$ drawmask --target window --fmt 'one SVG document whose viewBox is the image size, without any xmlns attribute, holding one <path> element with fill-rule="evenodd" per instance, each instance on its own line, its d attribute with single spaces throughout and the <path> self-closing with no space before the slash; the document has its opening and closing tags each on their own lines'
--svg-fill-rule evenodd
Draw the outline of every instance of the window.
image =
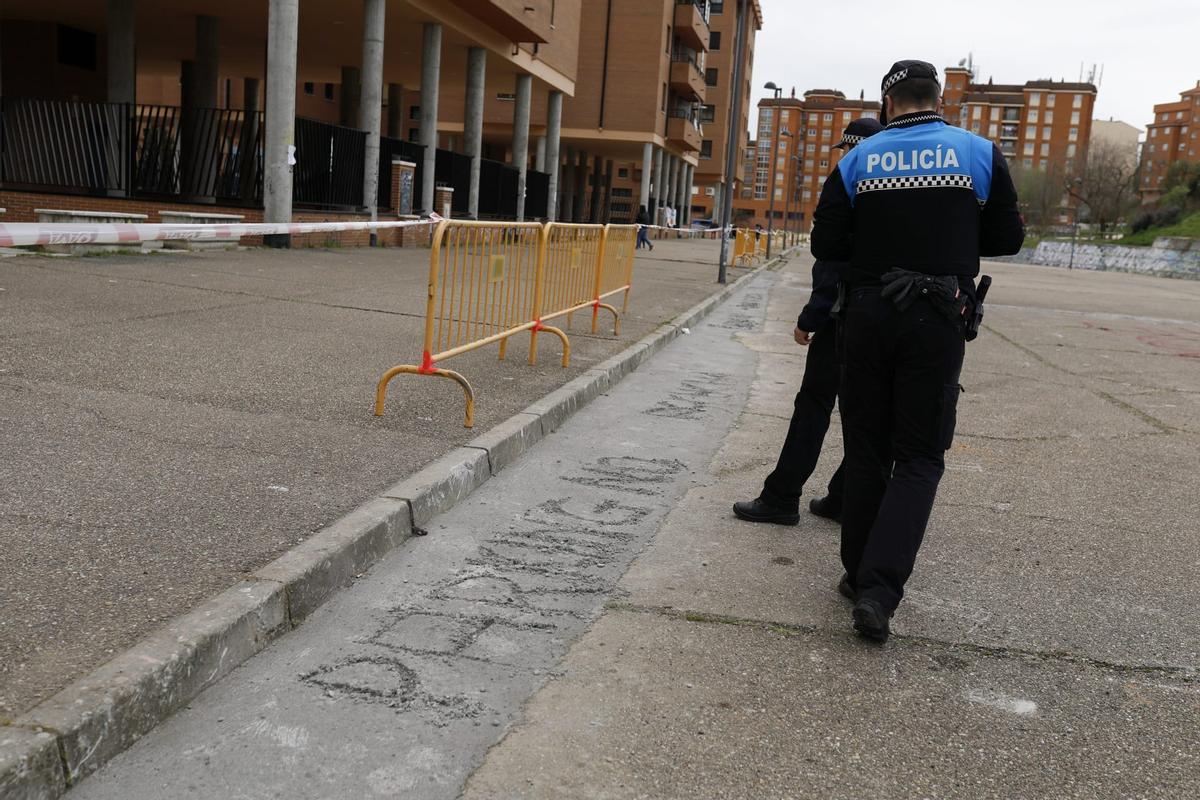
<svg viewBox="0 0 1200 800">
<path fill-rule="evenodd" d="M 419 128 L 409 128 L 409 142 L 419 142 L 420 137 Z"/>
<path fill-rule="evenodd" d="M 1027 121 L 1033 123 L 1038 122 L 1039 118 L 1039 113 L 1037 109 L 1029 109 L 1027 117 Z"/>
<path fill-rule="evenodd" d="M 705 72 L 705 82 L 708 87 L 714 87 L 718 86 L 719 72 L 717 68 L 707 68 Z"/>
<path fill-rule="evenodd" d="M 1150 137 L 1153 138 L 1157 137 L 1157 133 L 1158 129 L 1154 128 L 1153 127 L 1150 131 Z"/>
<path fill-rule="evenodd" d="M 823 116 L 823 122 L 832 122 L 833 118 L 833 113 L 824 113 Z"/>
<path fill-rule="evenodd" d="M 1046 105 L 1051 108 L 1055 105 L 1056 94 L 1052 93 L 1048 93 L 1046 101 Z"/>
<path fill-rule="evenodd" d="M 777 187 L 774 192 L 774 196 L 776 200 L 783 200 L 783 188 Z"/>
<path fill-rule="evenodd" d="M 724 0 L 710 0 L 710 14 L 718 14 L 723 13 Z"/>
<path fill-rule="evenodd" d="M 628 168 L 618 168 L 618 178 L 623 179 L 628 179 L 629 175 L 629 171 Z"/>
<path fill-rule="evenodd" d="M 715 122 L 715 106 L 711 104 L 705 104 L 700 106 L 700 121 L 703 123 L 711 123 Z"/>
<path fill-rule="evenodd" d="M 1051 138 L 1052 130 L 1051 126 L 1044 126 L 1042 129 L 1042 138 L 1047 140 Z"/>
<path fill-rule="evenodd" d="M 976 133 L 976 134 L 980 133 L 981 128 L 980 123 L 977 121 L 972 124 L 972 132 Z"/>
<path fill-rule="evenodd" d="M 330 83 L 324 83 L 324 99 L 327 101 L 333 101 L 334 97 L 334 84 Z M 414 107 L 417 111 L 417 116 L 414 118 L 419 118 L 419 107 Z"/>
<path fill-rule="evenodd" d="M 1048 157 L 1050 153 L 1050 147 L 1049 143 L 1045 142 L 1041 144 L 1040 151 L 1040 155 L 1044 158 Z"/>
<path fill-rule="evenodd" d="M 999 137 L 999 126 L 995 124 L 992 124 L 989 129 L 989 136 L 994 139 Z"/>
<path fill-rule="evenodd" d="M 971 115 L 974 119 L 978 120 L 983 115 L 983 109 L 981 105 L 976 105 L 972 107 Z"/>
<path fill-rule="evenodd" d="M 672 34 L 672 29 L 671 25 L 666 25 L 666 42 L 665 49 L 668 54 L 670 54 L 673 39 Z"/>
<path fill-rule="evenodd" d="M 808 143 L 806 146 L 806 151 L 809 153 L 814 153 L 817 146 L 813 143 Z"/>
<path fill-rule="evenodd" d="M 420 106 L 414 106 L 416 105 L 410 107 L 410 120 L 416 120 L 420 119 Z"/>
<path fill-rule="evenodd" d="M 804 189 L 803 196 L 804 200 L 809 201 L 813 198 L 812 189 Z"/>
<path fill-rule="evenodd" d="M 1072 113 L 1071 122 L 1072 125 L 1078 125 L 1080 122 L 1080 112 L 1077 111 Z"/>
<path fill-rule="evenodd" d="M 1073 143 L 1068 145 L 1067 152 L 1067 157 L 1071 158 L 1075 157 L 1077 150 L 1076 151 L 1077 145 Z"/>
<path fill-rule="evenodd" d="M 1034 139 L 1036 136 L 1037 128 L 1033 125 L 1027 125 L 1025 131 L 1025 139 Z"/>
<path fill-rule="evenodd" d="M 1033 158 L 1023 158 L 1023 164 L 1025 168 L 1032 168 L 1033 162 Z"/>
<path fill-rule="evenodd" d="M 1024 155 L 1029 156 L 1033 155 L 1034 151 L 1034 143 L 1030 141 L 1024 142 Z"/>
<path fill-rule="evenodd" d="M 1077 109 L 1082 107 L 1083 94 L 1075 94 L 1073 100 L 1073 108 Z"/>
<path fill-rule="evenodd" d="M 1029 101 L 1030 105 L 1041 105 L 1041 94 L 1038 92 L 1032 92 L 1029 97 Z"/>
<path fill-rule="evenodd" d="M 1069 141 L 1077 141 L 1078 137 L 1078 129 L 1073 127 L 1069 131 Z"/>
<path fill-rule="evenodd" d="M 1001 109 L 998 107 L 991 107 L 991 119 L 994 121 L 999 121 L 1000 117 Z"/>
<path fill-rule="evenodd" d="M 315 84 L 312 82 L 305 82 L 303 86 L 304 94 L 310 96 L 315 96 Z"/>
<path fill-rule="evenodd" d="M 1003 120 L 1006 122 L 1019 122 L 1020 109 L 1016 107 L 1006 107 L 1003 111 Z"/>
<path fill-rule="evenodd" d="M 719 51 L 721 48 L 721 32 L 717 31 L 710 31 L 709 51 Z"/>
<path fill-rule="evenodd" d="M 786 152 L 788 148 L 788 142 L 781 138 L 778 142 L 777 150 L 781 152 Z"/>
<path fill-rule="evenodd" d="M 815 137 L 817 134 L 817 129 L 813 128 L 808 128 L 807 131 L 807 136 L 811 137 Z"/>
<path fill-rule="evenodd" d="M 700 157 L 707 159 L 712 157 L 713 144 L 712 140 L 703 140 L 701 146 Z"/>
<path fill-rule="evenodd" d="M 824 169 L 829 167 L 829 161 L 826 159 L 822 159 L 820 162 L 820 167 Z"/>
<path fill-rule="evenodd" d="M 1053 124 L 1053 110 L 1047 110 L 1043 116 L 1043 122 L 1048 125 Z"/>
</svg>

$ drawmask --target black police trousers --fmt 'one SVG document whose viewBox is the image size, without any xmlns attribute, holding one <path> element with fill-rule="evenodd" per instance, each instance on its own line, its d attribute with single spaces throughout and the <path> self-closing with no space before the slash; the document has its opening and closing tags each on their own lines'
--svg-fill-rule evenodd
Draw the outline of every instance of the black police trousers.
<svg viewBox="0 0 1200 800">
<path fill-rule="evenodd" d="M 873 599 L 889 612 L 895 611 L 915 563 L 945 466 L 944 457 L 952 442 L 965 346 L 962 322 L 948 319 L 922 298 L 903 312 L 881 296 L 877 287 L 850 290 L 844 320 L 844 362 L 840 398 L 845 450 L 845 496 L 843 505 L 841 555 L 844 566 L 861 597 Z"/>
<path fill-rule="evenodd" d="M 837 395 L 841 372 L 837 352 L 837 324 L 831 320 L 813 334 L 807 353 L 801 387 L 795 398 L 794 409 L 788 432 L 775 469 L 764 482 L 762 498 L 773 506 L 797 510 L 804 485 L 815 469 L 829 425 Z M 828 485 L 828 492 L 836 504 L 841 502 L 843 469 L 840 465 Z"/>
</svg>

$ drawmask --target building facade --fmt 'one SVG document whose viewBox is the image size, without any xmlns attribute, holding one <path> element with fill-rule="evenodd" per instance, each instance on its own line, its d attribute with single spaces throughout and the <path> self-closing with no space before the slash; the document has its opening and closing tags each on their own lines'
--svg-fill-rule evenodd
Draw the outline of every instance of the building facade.
<svg viewBox="0 0 1200 800">
<path fill-rule="evenodd" d="M 1101 143 L 1111 147 L 1122 156 L 1125 164 L 1132 171 L 1139 164 L 1141 148 L 1141 131 L 1136 127 L 1127 123 L 1110 118 L 1109 120 L 1093 119 L 1091 134 L 1090 149 Z"/>
<path fill-rule="evenodd" d="M 746 224 L 768 226 L 804 231 L 811 228 L 813 214 L 825 181 L 840 159 L 843 152 L 832 147 L 840 141 L 844 128 L 853 120 L 864 117 L 878 118 L 880 106 L 878 102 L 847 98 L 838 90 L 819 89 L 806 91 L 802 99 L 792 96 L 778 99 L 765 98 L 758 104 L 754 146 L 746 148 L 744 162 L 748 177 L 741 190 L 735 211 Z"/>
<path fill-rule="evenodd" d="M 1154 105 L 1154 119 L 1148 126 L 1142 153 L 1139 190 L 1143 203 L 1156 202 L 1163 194 L 1167 172 L 1174 163 L 1181 161 L 1192 163 L 1200 161 L 1200 80 L 1192 89 L 1182 92 L 1178 101 Z"/>
</svg>

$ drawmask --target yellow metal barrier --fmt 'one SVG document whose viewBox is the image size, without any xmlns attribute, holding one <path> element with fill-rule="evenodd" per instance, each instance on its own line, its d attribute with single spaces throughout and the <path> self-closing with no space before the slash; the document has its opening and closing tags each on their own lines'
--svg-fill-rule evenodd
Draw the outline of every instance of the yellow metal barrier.
<svg viewBox="0 0 1200 800">
<path fill-rule="evenodd" d="M 539 223 L 497 223 L 444 220 L 435 229 L 431 250 L 422 363 L 418 365 L 397 365 L 386 371 L 377 384 L 374 415 L 382 416 L 389 382 L 399 374 L 430 375 L 452 379 L 462 387 L 466 399 L 465 427 L 474 426 L 474 390 L 462 374 L 436 366 L 449 358 L 498 342 L 504 359 L 508 339 L 521 332 L 546 330 L 558 336 L 563 343 L 563 367 L 569 366 L 570 348 L 568 339 L 561 330 L 542 324 L 544 229 Z M 530 363 L 536 363 L 536 352 L 531 346 Z"/>
<path fill-rule="evenodd" d="M 595 224 L 546 223 L 541 254 L 544 279 L 543 308 L 547 310 L 542 317 L 543 322 L 565 316 L 570 324 L 571 315 L 592 305 L 594 301 L 598 269 L 604 255 L 605 226 Z M 531 341 L 531 352 L 536 353 L 536 330 Z"/>
<path fill-rule="evenodd" d="M 626 314 L 631 286 L 636 246 L 637 226 L 608 224 L 605 228 L 603 248 L 595 283 L 593 303 L 592 333 L 596 333 L 599 308 L 609 309 L 614 317 L 614 335 L 619 335 L 621 315 Z M 622 309 L 619 315 L 614 306 L 601 301 L 619 294 L 623 294 Z"/>
</svg>

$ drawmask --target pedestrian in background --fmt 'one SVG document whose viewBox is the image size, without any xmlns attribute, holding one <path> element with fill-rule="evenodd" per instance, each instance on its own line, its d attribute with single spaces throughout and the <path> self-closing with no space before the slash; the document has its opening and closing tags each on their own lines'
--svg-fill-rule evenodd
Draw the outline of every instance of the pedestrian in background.
<svg viewBox="0 0 1200 800">
<path fill-rule="evenodd" d="M 973 316 L 980 257 L 1018 253 L 1024 238 L 1015 189 L 1004 157 L 992 142 L 946 123 L 941 116 L 941 89 L 934 66 L 922 61 L 898 61 L 882 80 L 884 130 L 844 156 L 824 185 L 815 215 L 810 247 L 816 259 L 850 262 L 845 278 L 844 369 L 839 399 L 845 444 L 845 500 L 843 505 L 841 556 L 855 604 L 852 615 L 854 628 L 863 637 L 885 642 L 925 532 L 953 436 L 968 325 Z"/>
<path fill-rule="evenodd" d="M 639 226 L 637 237 L 636 249 L 641 249 L 644 247 L 653 250 L 653 245 L 649 238 L 648 231 L 648 227 L 650 223 L 650 218 L 645 205 L 640 205 L 634 222 Z"/>
<path fill-rule="evenodd" d="M 804 485 L 815 469 L 831 419 L 840 380 L 836 322 L 832 316 L 845 263 L 819 260 L 813 264 L 811 297 L 799 316 L 793 338 L 799 345 L 808 347 L 801 386 L 796 396 L 790 425 L 774 471 L 766 479 L 756 500 L 734 503 L 735 516 L 746 521 L 794 525 L 799 522 L 799 505 Z M 840 464 L 829 483 L 826 497 L 812 499 L 808 508 L 814 515 L 840 520 L 843 501 L 843 468 Z M 848 152 L 865 139 L 883 130 L 878 120 L 868 117 L 851 122 L 834 148 Z"/>
</svg>

